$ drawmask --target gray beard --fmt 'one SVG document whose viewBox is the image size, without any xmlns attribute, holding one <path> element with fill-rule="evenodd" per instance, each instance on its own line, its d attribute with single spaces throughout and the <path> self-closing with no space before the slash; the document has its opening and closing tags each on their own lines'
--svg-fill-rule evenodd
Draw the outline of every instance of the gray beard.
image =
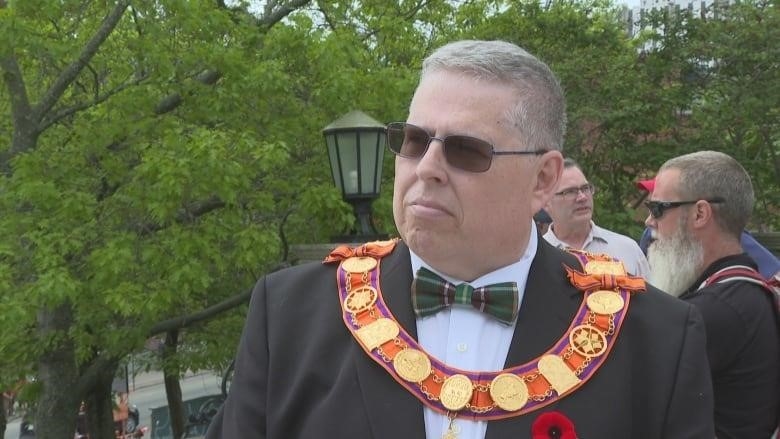
<svg viewBox="0 0 780 439">
<path fill-rule="evenodd" d="M 678 297 L 688 289 L 698 277 L 700 268 L 703 262 L 703 247 L 700 242 L 694 240 L 685 227 L 684 223 L 679 226 L 677 233 L 668 238 L 660 238 L 655 240 L 648 249 L 648 260 L 650 267 L 650 283 L 669 294 L 673 296 Z"/>
</svg>

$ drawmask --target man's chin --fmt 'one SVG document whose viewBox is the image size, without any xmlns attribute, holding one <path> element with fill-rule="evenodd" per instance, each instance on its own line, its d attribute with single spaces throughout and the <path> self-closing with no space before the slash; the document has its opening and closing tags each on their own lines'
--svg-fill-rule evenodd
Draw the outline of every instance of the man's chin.
<svg viewBox="0 0 780 439">
<path fill-rule="evenodd" d="M 698 276 L 699 264 L 702 258 L 700 247 L 680 241 L 672 242 L 655 241 L 648 247 L 648 260 L 651 270 L 649 279 L 650 283 L 665 292 L 677 298 L 689 289 Z"/>
</svg>

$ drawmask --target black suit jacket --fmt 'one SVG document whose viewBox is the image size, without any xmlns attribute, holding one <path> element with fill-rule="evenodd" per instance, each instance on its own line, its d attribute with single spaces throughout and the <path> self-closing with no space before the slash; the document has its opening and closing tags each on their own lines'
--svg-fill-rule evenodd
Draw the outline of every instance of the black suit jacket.
<svg viewBox="0 0 780 439">
<path fill-rule="evenodd" d="M 423 405 L 364 353 L 345 326 L 336 287 L 336 265 L 308 264 L 272 274 L 257 283 L 237 355 L 235 372 L 227 400 L 211 424 L 206 439 L 266 438 L 281 439 L 303 438 L 408 439 L 425 438 Z M 486 438 L 529 438 L 534 419 L 543 411 L 560 411 L 572 420 L 581 439 L 662 438 L 713 438 L 713 401 L 702 319 L 691 306 L 652 288 L 633 297 L 623 328 L 607 360 L 591 380 L 570 395 L 538 411 L 508 419 L 489 422 Z M 547 351 L 567 329 L 581 302 L 581 293 L 569 284 L 562 265 L 581 268 L 576 259 L 540 240 L 538 252 L 532 264 L 506 366 L 523 364 Z M 381 287 L 386 302 L 401 325 L 416 338 L 416 323 L 410 300 L 411 268 L 408 248 L 400 241 L 394 252 L 381 261 Z"/>
</svg>

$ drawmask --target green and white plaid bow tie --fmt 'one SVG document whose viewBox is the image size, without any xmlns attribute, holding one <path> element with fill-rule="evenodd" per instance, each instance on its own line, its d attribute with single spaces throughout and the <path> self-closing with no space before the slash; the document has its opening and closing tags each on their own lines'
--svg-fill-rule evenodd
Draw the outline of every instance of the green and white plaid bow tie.
<svg viewBox="0 0 780 439">
<path fill-rule="evenodd" d="M 415 313 L 419 317 L 427 316 L 453 305 L 470 306 L 480 311 L 488 314 L 505 324 L 511 325 L 517 317 L 519 296 L 516 283 L 508 282 L 493 284 L 478 288 L 474 288 L 465 282 L 455 286 L 422 266 L 418 271 L 412 285 L 412 302 Z"/>
</svg>

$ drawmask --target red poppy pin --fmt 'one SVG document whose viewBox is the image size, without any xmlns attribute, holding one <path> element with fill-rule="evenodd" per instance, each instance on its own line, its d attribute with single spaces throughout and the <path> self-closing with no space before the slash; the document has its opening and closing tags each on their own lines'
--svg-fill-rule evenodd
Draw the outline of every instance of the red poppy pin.
<svg viewBox="0 0 780 439">
<path fill-rule="evenodd" d="M 577 439 L 577 435 L 571 420 L 561 413 L 556 411 L 542 413 L 533 422 L 531 431 L 532 435 L 532 439 Z"/>
</svg>

